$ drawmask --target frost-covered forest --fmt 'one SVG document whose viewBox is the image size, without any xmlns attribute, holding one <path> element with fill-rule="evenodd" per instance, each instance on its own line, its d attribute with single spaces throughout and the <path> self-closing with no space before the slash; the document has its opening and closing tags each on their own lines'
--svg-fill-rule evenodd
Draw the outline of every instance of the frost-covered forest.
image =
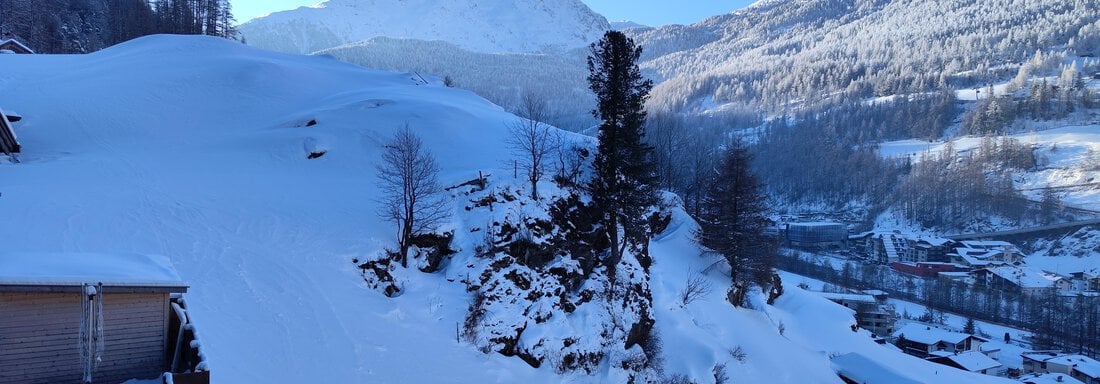
<svg viewBox="0 0 1100 384">
<path fill-rule="evenodd" d="M 715 105 L 760 107 L 775 115 L 798 105 L 811 106 L 831 98 L 850 96 L 865 98 L 934 91 L 944 87 L 958 88 L 974 87 L 1015 75 L 1022 64 L 1039 52 L 1065 49 L 1080 56 L 1095 56 L 1100 48 L 1100 2 L 1093 0 L 1056 1 L 996 0 L 814 0 L 797 2 L 764 1 L 742 11 L 713 17 L 695 25 L 659 28 L 638 33 L 637 40 L 648 49 L 643 66 L 661 81 L 650 104 L 658 109 L 699 110 Z"/>
<path fill-rule="evenodd" d="M 236 36 L 236 23 L 229 0 L 0 0 L 0 38 L 16 37 L 40 53 L 90 53 L 141 36 L 160 33 L 213 35 L 232 38 Z"/>
</svg>

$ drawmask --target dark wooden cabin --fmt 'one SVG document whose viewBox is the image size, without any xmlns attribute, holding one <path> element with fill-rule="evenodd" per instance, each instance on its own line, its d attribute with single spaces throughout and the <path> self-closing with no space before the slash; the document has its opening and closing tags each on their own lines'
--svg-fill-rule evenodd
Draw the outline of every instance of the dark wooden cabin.
<svg viewBox="0 0 1100 384">
<path fill-rule="evenodd" d="M 118 383 L 131 379 L 159 379 L 169 375 L 180 380 L 175 383 L 209 383 L 209 374 L 198 350 L 193 328 L 181 297 L 188 287 L 179 278 L 167 258 L 132 254 L 0 254 L 0 384 L 28 383 Z M 177 376 L 175 372 L 189 372 Z"/>
<path fill-rule="evenodd" d="M 0 152 L 5 154 L 20 153 L 21 149 L 16 137 L 12 128 L 12 123 L 21 119 L 21 117 L 7 115 L 0 109 Z"/>
<path fill-rule="evenodd" d="M 0 41 L 0 53 L 27 54 L 34 54 L 35 52 L 28 47 L 17 40 L 13 38 Z"/>
</svg>

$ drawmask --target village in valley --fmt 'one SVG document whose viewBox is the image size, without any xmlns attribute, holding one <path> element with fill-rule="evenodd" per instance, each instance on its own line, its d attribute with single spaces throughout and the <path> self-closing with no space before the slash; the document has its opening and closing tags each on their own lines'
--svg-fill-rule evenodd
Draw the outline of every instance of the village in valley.
<svg viewBox="0 0 1100 384">
<path fill-rule="evenodd" d="M 1041 300 L 1050 296 L 1076 302 L 1095 302 L 1100 299 L 1100 268 L 1085 269 L 1068 273 L 1045 270 L 1028 264 L 1024 253 L 1019 246 L 1009 241 L 987 239 L 995 236 L 969 235 L 946 238 L 911 234 L 900 231 L 849 233 L 849 227 L 843 223 L 827 221 L 779 223 L 774 232 L 787 253 L 829 260 L 823 263 L 847 272 L 837 274 L 844 282 L 821 280 L 790 274 L 804 288 L 818 291 L 822 297 L 853 310 L 855 319 L 854 326 L 866 331 L 880 344 L 923 359 L 970 372 L 1014 378 L 1029 384 L 1062 383 L 1100 384 L 1100 361 L 1078 353 L 1056 349 L 1032 349 L 1034 335 L 1006 325 L 974 320 L 979 316 L 964 316 L 936 311 L 920 303 L 893 298 L 885 290 L 893 287 L 854 288 L 870 286 L 849 274 L 853 265 L 878 267 L 906 281 L 921 280 L 926 289 L 937 283 L 943 283 L 1002 292 L 1007 296 Z M 849 382 L 861 375 L 884 377 L 864 364 L 851 364 Z M 842 365 L 852 359 L 833 359 Z M 925 314 L 915 313 L 914 309 L 922 309 Z"/>
</svg>

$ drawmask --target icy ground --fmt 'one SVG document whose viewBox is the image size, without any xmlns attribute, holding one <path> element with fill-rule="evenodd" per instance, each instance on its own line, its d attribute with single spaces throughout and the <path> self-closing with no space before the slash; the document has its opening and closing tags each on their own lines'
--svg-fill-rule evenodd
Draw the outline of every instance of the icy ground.
<svg viewBox="0 0 1100 384">
<path fill-rule="evenodd" d="M 0 107 L 25 116 L 15 127 L 25 149 L 19 164 L 0 163 L 0 228 L 7 250 L 18 252 L 142 253 L 168 256 L 190 289 L 187 295 L 216 383 L 484 382 L 607 382 L 609 366 L 591 376 L 556 374 L 550 366 L 534 369 L 519 359 L 484 353 L 455 337 L 471 297 L 456 279 L 473 256 L 471 239 L 460 242 L 451 268 L 436 274 L 401 271 L 404 294 L 392 299 L 366 287 L 352 259 L 374 256 L 393 243 L 393 226 L 378 219 L 375 168 L 384 142 L 394 130 L 406 125 L 422 136 L 442 166 L 441 183 L 454 186 L 483 172 L 510 176 L 511 162 L 504 140 L 511 115 L 471 93 L 441 86 L 435 78 L 367 70 L 324 58 L 271 53 L 210 37 L 150 36 L 89 55 L 6 56 L 0 59 Z M 689 241 L 694 224 L 680 212 L 667 232 L 654 241 L 653 294 L 658 329 L 665 344 L 665 373 L 710 382 L 715 363 L 729 363 L 731 376 L 742 382 L 839 383 L 828 358 L 855 351 L 919 378 L 944 378 L 946 382 L 1003 382 L 992 378 L 961 373 L 880 347 L 865 334 L 852 332 L 850 311 L 793 287 L 772 307 L 757 302 L 757 310 L 733 308 L 724 302 L 725 279 L 718 270 L 707 275 L 716 288 L 707 296 L 684 307 L 676 300 L 688 277 L 710 264 Z M 457 196 L 455 220 L 447 225 L 461 234 L 482 223 L 465 223 Z M 739 347 L 744 353 L 742 360 L 729 353 Z M 323 153 L 322 157 L 307 161 L 309 153 Z M 566 319 L 573 327 L 586 319 Z"/>
</svg>

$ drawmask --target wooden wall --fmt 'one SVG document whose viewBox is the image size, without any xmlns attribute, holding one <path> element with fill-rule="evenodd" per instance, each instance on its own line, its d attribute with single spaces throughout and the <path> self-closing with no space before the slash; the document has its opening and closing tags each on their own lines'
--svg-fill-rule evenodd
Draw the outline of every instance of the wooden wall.
<svg viewBox="0 0 1100 384">
<path fill-rule="evenodd" d="M 0 292 L 0 384 L 47 383 L 81 383 L 83 372 L 79 350 L 79 330 L 81 322 L 80 293 L 14 293 Z M 166 370 L 168 293 L 111 293 L 108 286 L 103 305 L 105 349 L 102 354 L 103 359 L 93 375 L 93 383 L 118 383 L 133 378 L 156 378 Z"/>
<path fill-rule="evenodd" d="M 21 149 L 14 135 L 11 125 L 6 118 L 0 110 L 0 152 L 7 153 L 20 153 Z"/>
</svg>

